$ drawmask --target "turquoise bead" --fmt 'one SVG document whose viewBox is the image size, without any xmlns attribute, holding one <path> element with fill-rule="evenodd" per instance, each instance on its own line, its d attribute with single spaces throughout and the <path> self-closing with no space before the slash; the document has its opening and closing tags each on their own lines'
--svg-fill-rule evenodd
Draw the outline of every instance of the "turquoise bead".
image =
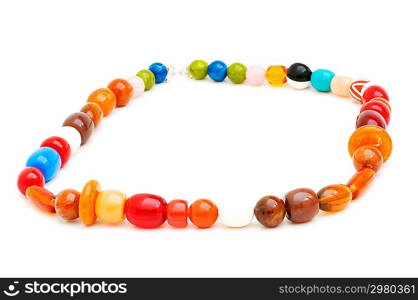
<svg viewBox="0 0 418 300">
<path fill-rule="evenodd" d="M 61 159 L 59 153 L 55 150 L 51 148 L 47 147 L 41 147 L 33 153 L 31 155 L 28 159 L 26 165 L 28 167 L 32 167 L 36 168 L 41 171 L 44 176 L 46 182 L 52 180 L 57 174 L 61 166 Z"/>
<path fill-rule="evenodd" d="M 314 71 L 311 76 L 311 83 L 313 87 L 317 90 L 321 92 L 329 92 L 331 89 L 331 82 L 333 78 L 335 75 L 332 71 L 324 69 L 319 69 L 315 71 Z"/>
</svg>

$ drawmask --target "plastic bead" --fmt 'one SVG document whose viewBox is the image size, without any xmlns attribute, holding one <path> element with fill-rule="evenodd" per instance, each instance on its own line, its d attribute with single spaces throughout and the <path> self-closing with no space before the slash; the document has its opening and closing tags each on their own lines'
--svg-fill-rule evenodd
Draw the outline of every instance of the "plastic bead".
<svg viewBox="0 0 418 300">
<path fill-rule="evenodd" d="M 287 73 L 287 81 L 289 85 L 296 89 L 304 89 L 308 87 L 311 79 L 312 72 L 309 67 L 301 63 L 294 63 L 288 68 Z"/>
<path fill-rule="evenodd" d="M 81 112 L 76 112 L 78 113 L 74 113 L 67 117 L 63 124 L 63 127 L 69 126 L 74 128 L 80 133 L 81 139 L 81 145 L 85 144 L 88 140 L 93 132 L 94 126 L 94 124 L 92 120 L 88 114 Z"/>
<path fill-rule="evenodd" d="M 55 135 L 60 137 L 64 139 L 69 144 L 71 151 L 71 155 L 74 155 L 79 149 L 81 145 L 81 136 L 77 130 L 75 128 L 66 126 L 67 127 L 60 127 L 57 131 Z"/>
<path fill-rule="evenodd" d="M 192 204 L 189 209 L 189 218 L 192 223 L 199 228 L 208 228 L 212 226 L 216 221 L 218 217 L 218 209 L 216 205 L 212 201 L 205 199 L 199 199 Z"/>
<path fill-rule="evenodd" d="M 227 70 L 227 75 L 228 77 L 231 81 L 232 82 L 236 84 L 240 84 L 244 82 L 246 78 L 246 73 L 247 69 L 243 64 L 239 63 L 234 63 L 230 65 Z"/>
<path fill-rule="evenodd" d="M 369 110 L 375 111 L 379 113 L 384 119 L 387 125 L 389 124 L 390 120 L 391 109 L 389 104 L 385 99 L 381 98 L 374 98 L 363 105 L 360 111 L 361 112 Z"/>
<path fill-rule="evenodd" d="M 149 70 L 153 73 L 155 77 L 155 81 L 157 84 L 161 83 L 165 81 L 168 73 L 168 69 L 167 68 L 164 64 L 160 63 L 154 63 L 150 65 Z"/>
<path fill-rule="evenodd" d="M 384 129 L 386 129 L 386 123 L 382 115 L 379 113 L 375 111 L 371 110 L 367 110 L 362 112 L 358 115 L 356 122 L 356 128 L 358 128 L 367 125 L 373 125 L 378 126 Z"/>
<path fill-rule="evenodd" d="M 338 76 L 334 76 L 331 82 L 331 92 L 336 95 L 342 97 L 349 97 L 350 95 L 350 87 L 352 82 L 352 78 L 346 76 L 342 76 L 336 75 Z"/>
<path fill-rule="evenodd" d="M 55 203 L 55 208 L 56 212 L 62 219 L 67 220 L 73 220 L 79 218 L 79 202 L 80 194 L 77 190 L 67 189 L 61 192 L 56 196 Z"/>
<path fill-rule="evenodd" d="M 259 66 L 252 66 L 248 68 L 246 72 L 246 82 L 251 85 L 254 86 L 260 86 L 264 84 L 265 80 L 265 69 Z"/>
<path fill-rule="evenodd" d="M 251 223 L 254 215 L 254 210 L 252 206 L 247 205 L 243 205 L 243 203 L 231 203 L 227 204 L 223 204 L 219 209 L 219 216 L 223 224 L 228 227 L 235 228 L 239 228 L 247 226 Z"/>
<path fill-rule="evenodd" d="M 188 70 L 188 71 L 192 77 L 193 78 L 196 80 L 201 80 L 205 78 L 207 76 L 208 72 L 208 64 L 206 61 L 202 60 L 195 60 L 189 65 Z"/>
<path fill-rule="evenodd" d="M 362 94 L 364 87 L 370 81 L 366 80 L 356 80 L 351 83 L 349 91 L 350 96 L 356 101 L 360 103 L 362 102 Z"/>
<path fill-rule="evenodd" d="M 113 92 L 116 97 L 116 106 L 118 107 L 122 107 L 128 104 L 131 98 L 133 93 L 133 89 L 130 83 L 124 79 L 115 79 L 109 83 L 107 87 Z"/>
<path fill-rule="evenodd" d="M 331 82 L 335 75 L 332 71 L 324 69 L 318 69 L 312 73 L 311 79 L 311 83 L 314 88 L 318 91 L 323 92 L 329 92 L 331 89 Z"/>
<path fill-rule="evenodd" d="M 287 216 L 289 220 L 295 223 L 302 223 L 310 221 L 318 214 L 319 210 L 319 201 L 317 195 L 313 190 L 306 188 L 300 188 L 288 192 L 285 196 L 285 204 L 286 208 Z"/>
<path fill-rule="evenodd" d="M 47 147 L 41 147 L 32 154 L 27 161 L 26 166 L 29 167 L 33 167 L 39 169 L 42 173 L 44 177 L 46 182 L 48 182 L 54 178 L 57 174 L 61 166 L 61 159 L 57 151 L 51 148 Z"/>
<path fill-rule="evenodd" d="M 258 201 L 254 209 L 254 214 L 259 223 L 266 227 L 271 228 L 277 227 L 282 222 L 284 218 L 286 213 L 286 209 L 283 200 L 277 197 L 273 196 L 265 196 Z"/>
<path fill-rule="evenodd" d="M 49 191 L 41 187 L 34 185 L 29 187 L 28 187 L 26 191 L 26 197 L 32 201 L 38 207 L 42 210 L 49 213 L 55 213 L 54 203 L 55 199 L 55 195 Z"/>
<path fill-rule="evenodd" d="M 345 185 L 341 184 L 337 184 L 335 185 L 330 185 L 325 187 L 320 190 L 317 194 L 319 201 L 319 208 L 324 211 L 331 212 L 335 212 L 343 210 L 348 204 L 352 199 L 352 194 L 350 188 Z"/>
<path fill-rule="evenodd" d="M 99 182 L 95 180 L 91 180 L 86 183 L 80 195 L 79 208 L 79 214 L 80 220 L 85 224 L 83 225 L 89 226 L 93 225 L 96 221 L 96 214 L 95 210 L 96 204 L 96 200 L 101 190 Z"/>
<path fill-rule="evenodd" d="M 132 98 L 136 98 L 141 96 L 143 95 L 145 90 L 145 86 L 144 82 L 141 77 L 135 76 L 133 76 L 127 79 L 127 80 L 131 85 L 133 89 L 133 91 Z"/>
<path fill-rule="evenodd" d="M 187 226 L 188 222 L 188 205 L 187 201 L 183 200 L 173 200 L 168 203 L 167 208 L 167 220 L 168 224 L 174 227 L 181 228 L 183 228 Z"/>
<path fill-rule="evenodd" d="M 82 107 L 80 111 L 87 114 L 92 120 L 94 124 L 94 127 L 97 128 L 103 118 L 103 112 L 100 106 L 96 103 L 88 103 Z"/>
<path fill-rule="evenodd" d="M 366 86 L 362 95 L 363 104 L 364 103 L 366 103 L 374 98 L 382 98 L 387 100 L 388 101 L 389 101 L 389 97 L 386 91 L 381 86 L 377 85 L 369 85 L 367 86 Z"/>
<path fill-rule="evenodd" d="M 24 195 L 26 195 L 26 191 L 28 187 L 33 186 L 37 186 L 42 187 L 45 185 L 45 181 L 44 177 L 42 173 L 39 169 L 32 167 L 27 167 L 21 171 L 18 177 L 17 183 L 19 191 Z"/>
<path fill-rule="evenodd" d="M 153 73 L 151 71 L 147 70 L 141 70 L 135 75 L 142 79 L 145 85 L 145 91 L 147 91 L 151 89 L 155 84 L 155 77 Z"/>
<path fill-rule="evenodd" d="M 116 97 L 115 95 L 110 89 L 106 88 L 102 88 L 95 90 L 88 98 L 87 103 L 94 103 L 98 104 L 101 108 L 105 117 L 109 115 L 113 110 L 116 106 Z"/>
<path fill-rule="evenodd" d="M 223 82 L 227 75 L 227 66 L 224 62 L 220 61 L 215 61 L 208 65 L 208 74 L 211 79 L 216 82 Z"/>
<path fill-rule="evenodd" d="M 104 190 L 99 193 L 96 200 L 96 205 L 95 209 L 96 211 L 96 215 L 100 220 L 111 224 L 115 224 L 119 223 L 123 221 L 125 216 L 125 205 L 127 197 L 124 193 L 118 191 L 112 190 Z"/>
<path fill-rule="evenodd" d="M 143 228 L 156 228 L 162 225 L 166 221 L 167 215 L 167 205 L 165 200 L 159 196 L 150 194 L 137 194 L 132 196 L 127 200 L 125 208 L 126 217 L 129 222 L 134 225 Z"/>
<path fill-rule="evenodd" d="M 268 68 L 266 72 L 266 79 L 270 85 L 277 87 L 282 86 L 287 82 L 286 73 L 287 75 L 287 70 L 285 66 L 277 65 L 273 65 Z"/>
<path fill-rule="evenodd" d="M 352 200 L 355 200 L 359 198 L 367 189 L 369 187 L 375 176 L 375 172 L 371 169 L 367 168 L 364 168 L 359 171 L 351 178 L 347 184 L 351 190 L 352 194 Z"/>
<path fill-rule="evenodd" d="M 70 146 L 66 140 L 60 137 L 54 136 L 52 136 L 42 142 L 41 147 L 48 147 L 53 149 L 57 151 L 60 156 L 61 160 L 61 168 L 63 168 L 68 161 L 71 155 L 71 150 Z"/>
<path fill-rule="evenodd" d="M 383 159 L 382 155 L 378 149 L 372 146 L 361 146 L 354 152 L 353 157 L 353 162 L 354 166 L 358 171 L 364 168 L 368 168 L 373 169 L 377 173 L 383 164 Z"/>
</svg>

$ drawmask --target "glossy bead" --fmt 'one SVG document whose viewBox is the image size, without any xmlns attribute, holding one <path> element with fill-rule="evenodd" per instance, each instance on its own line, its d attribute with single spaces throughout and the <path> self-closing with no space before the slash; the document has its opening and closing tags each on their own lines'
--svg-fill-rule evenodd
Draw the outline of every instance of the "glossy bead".
<svg viewBox="0 0 418 300">
<path fill-rule="evenodd" d="M 55 203 L 55 208 L 56 212 L 59 216 L 65 220 L 73 220 L 79 218 L 79 204 L 80 194 L 78 191 L 71 189 L 66 189 L 61 192 L 56 196 Z"/>
<path fill-rule="evenodd" d="M 85 144 L 88 140 L 93 132 L 94 126 L 94 124 L 92 120 L 89 116 L 88 114 L 82 112 L 78 112 L 72 114 L 66 118 L 66 119 L 63 123 L 63 127 L 67 126 L 75 128 L 80 134 L 81 138 L 81 145 Z"/>
<path fill-rule="evenodd" d="M 382 115 L 379 113 L 375 111 L 371 110 L 368 110 L 361 112 L 358 116 L 356 120 L 356 128 L 358 128 L 367 125 L 373 125 L 378 126 L 384 129 L 386 129 L 386 123 Z"/>
<path fill-rule="evenodd" d="M 110 89 L 106 88 L 101 88 L 96 90 L 91 94 L 90 94 L 87 100 L 88 103 L 94 103 L 98 104 L 101 108 L 105 117 L 109 115 L 113 110 L 116 106 L 116 97 L 115 95 Z"/>
<path fill-rule="evenodd" d="M 350 157 L 352 157 L 355 151 L 360 147 L 365 145 L 372 146 L 376 147 L 381 153 L 383 157 L 384 162 L 386 162 L 390 156 L 392 151 L 392 141 L 389 135 L 383 128 L 376 126 L 371 125 L 367 125 L 359 128 L 352 134 L 349 140 L 348 147 Z"/>
<path fill-rule="evenodd" d="M 98 196 L 101 191 L 101 187 L 98 181 L 94 180 L 89 180 L 85 185 L 80 195 L 79 208 L 79 214 L 80 220 L 85 224 L 83 225 L 89 226 L 93 225 L 96 221 L 96 214 L 95 210 L 96 204 L 96 200 Z"/>
<path fill-rule="evenodd" d="M 205 199 L 199 199 L 194 202 L 189 208 L 189 218 L 192 223 L 196 226 L 200 228 L 207 228 L 213 225 L 216 221 L 218 217 L 218 209 L 216 205 L 212 201 Z"/>
<path fill-rule="evenodd" d="M 307 222 L 311 220 L 318 214 L 319 210 L 319 201 L 317 195 L 313 190 L 306 188 L 300 188 L 288 192 L 285 196 L 285 204 L 286 208 L 287 216 L 289 220 L 295 223 L 302 223 Z"/>
<path fill-rule="evenodd" d="M 260 86 L 264 84 L 265 80 L 265 69 L 259 66 L 252 66 L 248 68 L 246 72 L 246 82 L 251 85 L 254 86 Z"/>
<path fill-rule="evenodd" d="M 270 228 L 277 227 L 283 220 L 286 213 L 285 205 L 282 199 L 274 196 L 265 196 L 258 201 L 254 209 L 254 214 L 259 223 L 266 227 Z"/>
<path fill-rule="evenodd" d="M 57 174 L 61 166 L 61 159 L 57 151 L 51 148 L 47 147 L 41 147 L 33 153 L 31 155 L 27 160 L 26 167 L 32 167 L 36 168 L 41 171 L 44 177 L 46 182 L 48 182 L 54 178 Z"/>
<path fill-rule="evenodd" d="M 74 155 L 79 149 L 81 145 L 81 136 L 78 131 L 74 128 L 73 127 L 65 126 L 66 127 L 61 127 L 56 131 L 55 136 L 58 136 L 64 139 L 69 144 L 71 152 L 71 155 Z"/>
<path fill-rule="evenodd" d="M 42 173 L 39 169 L 32 167 L 27 167 L 21 171 L 18 177 L 17 183 L 19 191 L 24 195 L 26 195 L 26 191 L 28 187 L 33 186 L 37 186 L 42 187 L 45 185 L 45 181 L 44 177 Z"/>
<path fill-rule="evenodd" d="M 245 205 L 242 203 L 235 203 L 223 203 L 219 208 L 219 216 L 223 224 L 228 227 L 235 228 L 239 228 L 247 226 L 251 223 L 254 215 L 254 211 L 253 207 L 249 205 Z"/>
<path fill-rule="evenodd" d="M 296 89 L 304 89 L 308 87 L 311 79 L 312 72 L 309 67 L 304 64 L 300 63 L 294 63 L 288 68 L 287 73 L 287 81 L 289 85 Z"/>
<path fill-rule="evenodd" d="M 118 107 L 122 107 L 128 104 L 131 98 L 133 93 L 133 89 L 131 85 L 127 80 L 118 78 L 120 79 L 115 79 L 108 84 L 107 88 L 111 90 L 114 94 L 116 98 L 116 106 Z"/>
<path fill-rule="evenodd" d="M 188 223 L 188 205 L 187 201 L 183 200 L 173 200 L 168 203 L 167 208 L 167 223 L 174 227 L 181 228 L 186 227 Z"/>
<path fill-rule="evenodd" d="M 208 64 L 206 61 L 202 60 L 194 60 L 188 67 L 188 71 L 192 77 L 196 80 L 201 80 L 205 78 L 207 76 L 208 72 Z"/>
<path fill-rule="evenodd" d="M 247 69 L 243 64 L 239 63 L 234 63 L 230 65 L 227 70 L 227 75 L 228 77 L 231 81 L 232 82 L 236 84 L 240 84 L 244 82 L 246 78 L 246 73 Z"/>
<path fill-rule="evenodd" d="M 371 169 L 367 168 L 364 168 L 359 171 L 351 178 L 347 184 L 351 190 L 352 194 L 352 200 L 355 200 L 359 198 L 367 189 L 369 187 L 375 176 L 375 172 Z"/>
<path fill-rule="evenodd" d="M 324 92 L 329 92 L 331 89 L 331 82 L 335 75 L 332 71 L 324 69 L 318 69 L 312 73 L 311 80 L 311 84 L 317 91 Z"/>
<path fill-rule="evenodd" d="M 370 110 L 377 112 L 383 117 L 387 125 L 389 124 L 390 120 L 391 109 L 389 104 L 385 99 L 381 98 L 374 98 L 363 105 L 360 111 L 361 112 L 365 111 Z"/>
<path fill-rule="evenodd" d="M 60 156 L 61 160 L 61 168 L 65 167 L 64 166 L 68 161 L 71 155 L 71 150 L 70 146 L 66 140 L 60 137 L 56 136 L 52 136 L 42 142 L 41 147 L 48 147 L 53 149 L 57 151 Z"/>
<path fill-rule="evenodd" d="M 334 76 L 331 82 L 331 92 L 336 95 L 342 97 L 349 97 L 350 95 L 350 87 L 352 82 L 352 78 L 345 76 L 341 76 L 337 75 L 335 76 Z"/>
<path fill-rule="evenodd" d="M 357 102 L 361 103 L 362 101 L 362 93 L 365 85 L 369 83 L 369 81 L 367 80 L 356 80 L 351 83 L 349 91 L 350 96 Z"/>
<path fill-rule="evenodd" d="M 161 197 L 156 195 L 148 194 L 137 194 L 132 196 L 127 200 L 125 210 L 127 220 L 132 224 L 139 227 L 144 228 L 156 228 L 162 225 L 166 221 L 167 215 L 167 204 L 165 200 Z"/>
<path fill-rule="evenodd" d="M 92 103 L 88 103 L 83 106 L 80 111 L 87 114 L 92 120 L 94 124 L 94 127 L 97 128 L 103 118 L 104 115 L 102 110 L 100 106 L 96 103 L 90 102 Z"/>
<path fill-rule="evenodd" d="M 136 98 L 141 96 L 143 95 L 145 90 L 145 86 L 144 82 L 141 77 L 135 76 L 133 76 L 127 79 L 127 80 L 131 85 L 133 89 L 133 91 L 132 98 Z"/>
<path fill-rule="evenodd" d="M 141 70 L 135 75 L 139 77 L 143 80 L 145 87 L 145 91 L 147 91 L 151 89 L 155 84 L 155 77 L 154 75 L 151 71 L 147 70 Z"/>
<path fill-rule="evenodd" d="M 55 213 L 54 203 L 55 199 L 55 195 L 49 191 L 41 187 L 34 185 L 29 187 L 28 187 L 26 191 L 26 197 L 32 201 L 38 207 L 42 210 L 46 212 L 53 213 Z"/>
<path fill-rule="evenodd" d="M 388 100 L 389 100 L 389 97 L 386 91 L 381 86 L 377 85 L 368 85 L 364 90 L 363 94 L 362 92 L 362 97 L 363 103 L 366 103 L 374 98 L 382 98 Z"/>
<path fill-rule="evenodd" d="M 227 66 L 224 62 L 220 61 L 215 61 L 208 65 L 208 74 L 211 79 L 216 82 L 223 82 L 227 75 Z"/>
<path fill-rule="evenodd" d="M 125 216 L 125 204 L 127 198 L 125 194 L 119 191 L 111 190 L 105 190 L 98 193 L 96 200 L 96 205 L 95 209 L 97 218 L 107 223 L 114 224 L 120 223 L 124 220 Z"/>
<path fill-rule="evenodd" d="M 360 147 L 354 152 L 353 157 L 353 162 L 354 166 L 358 171 L 364 168 L 368 168 L 372 169 L 376 172 L 380 169 L 383 164 L 383 159 L 382 155 L 378 149 L 372 146 L 369 146 L 365 145 L 367 146 L 362 146 Z"/>
<path fill-rule="evenodd" d="M 266 73 L 266 79 L 269 84 L 276 87 L 282 86 L 287 82 L 286 73 L 287 75 L 287 70 L 285 66 L 278 65 L 274 65 L 267 68 Z"/>
<path fill-rule="evenodd" d="M 319 200 L 319 208 L 324 211 L 331 212 L 335 212 L 343 210 L 348 204 L 352 199 L 352 194 L 350 188 L 345 185 L 341 184 L 337 184 L 333 185 L 330 185 L 323 188 L 316 194 Z"/>
<path fill-rule="evenodd" d="M 166 79 L 168 73 L 168 69 L 167 68 L 164 64 L 160 63 L 154 63 L 149 66 L 149 70 L 154 74 L 156 83 L 158 84 L 164 82 Z"/>
</svg>

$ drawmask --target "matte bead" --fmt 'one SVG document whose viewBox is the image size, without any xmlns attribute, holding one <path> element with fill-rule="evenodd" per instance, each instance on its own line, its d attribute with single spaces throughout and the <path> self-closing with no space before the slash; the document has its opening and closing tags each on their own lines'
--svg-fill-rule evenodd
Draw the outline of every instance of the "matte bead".
<svg viewBox="0 0 418 300">
<path fill-rule="evenodd" d="M 82 112 L 78 112 L 72 114 L 68 117 L 66 119 L 63 123 L 63 127 L 67 126 L 75 128 L 80 134 L 81 138 L 81 145 L 85 144 L 88 140 L 93 132 L 94 126 L 94 124 L 92 120 L 89 116 L 88 114 Z"/>
<path fill-rule="evenodd" d="M 324 211 L 331 212 L 335 212 L 343 210 L 348 204 L 352 199 L 352 194 L 350 188 L 345 185 L 341 184 L 337 184 L 333 185 L 330 185 L 323 188 L 317 193 L 319 200 L 319 208 Z"/>
<path fill-rule="evenodd" d="M 287 75 L 287 70 L 285 66 L 278 65 L 269 66 L 266 72 L 266 79 L 269 84 L 276 87 L 282 86 L 287 82 L 286 73 Z"/>
<path fill-rule="evenodd" d="M 154 75 L 151 71 L 147 70 L 141 70 L 135 75 L 139 77 L 143 80 L 145 87 L 145 91 L 147 91 L 151 89 L 155 84 L 155 77 Z"/>
<path fill-rule="evenodd" d="M 358 128 L 367 125 L 373 125 L 378 126 L 384 129 L 386 129 L 386 123 L 382 115 L 379 113 L 375 111 L 371 110 L 368 110 L 361 112 L 358 116 L 356 120 L 356 128 Z"/>
<path fill-rule="evenodd" d="M 66 140 L 70 147 L 71 151 L 71 155 L 74 155 L 79 149 L 81 145 L 81 136 L 79 132 L 75 128 L 67 126 L 63 127 L 60 127 L 57 131 L 55 136 L 58 136 Z"/>
<path fill-rule="evenodd" d="M 65 220 L 73 220 L 79 218 L 79 204 L 80 194 L 78 191 L 71 189 L 67 189 L 62 191 L 56 196 L 55 203 L 55 208 L 56 212 L 59 216 Z"/>
<path fill-rule="evenodd" d="M 113 92 L 116 97 L 116 106 L 118 107 L 122 107 L 128 104 L 131 98 L 133 93 L 133 89 L 130 83 L 124 79 L 115 79 L 109 83 L 107 87 Z"/>
<path fill-rule="evenodd" d="M 18 177 L 17 183 L 19 191 L 24 195 L 26 195 L 26 191 L 28 187 L 33 186 L 37 186 L 42 187 L 45 185 L 45 181 L 44 177 L 42 173 L 39 169 L 32 167 L 27 167 L 21 171 Z"/>
<path fill-rule="evenodd" d="M 42 210 L 49 213 L 55 213 L 54 203 L 55 199 L 55 195 L 49 191 L 42 187 L 41 187 L 34 185 L 29 187 L 28 187 L 26 191 L 26 197 L 32 201 L 38 207 Z"/>
<path fill-rule="evenodd" d="M 154 74 L 156 83 L 158 84 L 164 82 L 166 79 L 168 73 L 168 69 L 167 68 L 164 64 L 160 63 L 156 62 L 158 63 L 154 63 L 149 66 L 149 70 Z"/>
<path fill-rule="evenodd" d="M 286 213 L 285 205 L 282 199 L 274 196 L 265 196 L 258 201 L 254 209 L 254 214 L 259 223 L 266 227 L 270 228 L 277 227 L 283 220 Z"/>
<path fill-rule="evenodd" d="M 57 151 L 60 156 L 61 160 L 61 168 L 65 167 L 64 166 L 68 161 L 71 155 L 71 150 L 70 146 L 66 140 L 60 137 L 56 136 L 52 136 L 42 142 L 41 147 L 48 147 L 53 149 Z"/>
<path fill-rule="evenodd" d="M 224 62 L 220 61 L 215 61 L 208 65 L 208 74 L 211 79 L 216 82 L 223 82 L 227 75 L 227 66 Z"/>
<path fill-rule="evenodd" d="M 287 81 L 289 85 L 296 89 L 303 89 L 308 87 L 310 83 L 312 72 L 309 67 L 304 64 L 300 63 L 294 63 L 288 68 L 287 73 Z"/>
<path fill-rule="evenodd" d="M 382 98 L 388 100 L 389 100 L 389 97 L 386 91 L 381 86 L 377 85 L 368 85 L 364 90 L 363 94 L 362 92 L 362 97 L 363 103 L 366 103 L 374 98 Z"/>
<path fill-rule="evenodd" d="M 46 182 L 48 182 L 54 178 L 57 174 L 61 166 L 61 159 L 57 151 L 51 148 L 47 147 L 41 147 L 33 153 L 31 155 L 27 161 L 26 166 L 29 167 L 33 167 L 39 169 L 42 173 L 44 177 Z"/>
<path fill-rule="evenodd" d="M 369 187 L 375 176 L 375 172 L 371 169 L 367 168 L 364 168 L 359 171 L 351 178 L 347 184 L 351 190 L 352 194 L 352 200 L 355 200 L 359 198 L 367 189 Z"/>
<path fill-rule="evenodd" d="M 183 228 L 187 226 L 188 222 L 188 205 L 187 201 L 183 200 L 173 200 L 168 203 L 167 208 L 167 221 L 171 226 L 179 228 Z"/>
<path fill-rule="evenodd" d="M 350 95 L 350 87 L 352 82 L 352 78 L 346 76 L 342 76 L 336 75 L 338 76 L 334 76 L 331 82 L 331 92 L 336 95 L 342 97 L 349 97 Z"/>
<path fill-rule="evenodd" d="M 264 84 L 265 80 L 265 69 L 259 66 L 252 66 L 248 68 L 246 72 L 246 82 L 251 85 L 254 86 L 260 86 Z"/>
<path fill-rule="evenodd" d="M 383 164 L 383 159 L 382 155 L 378 149 L 372 146 L 369 146 L 365 145 L 367 146 L 362 146 L 360 147 L 354 152 L 353 157 L 353 162 L 354 166 L 358 171 L 364 168 L 368 168 L 373 169 L 377 173 Z"/>
<path fill-rule="evenodd" d="M 96 215 L 100 220 L 111 224 L 115 224 L 119 223 L 123 221 L 125 217 L 125 204 L 127 198 L 125 194 L 119 191 L 111 190 L 104 190 L 99 193 L 96 200 L 96 205 L 95 209 L 96 211 Z"/>
<path fill-rule="evenodd" d="M 319 201 L 317 195 L 313 190 L 306 188 L 299 188 L 288 192 L 285 196 L 285 204 L 286 208 L 287 216 L 289 220 L 295 223 L 302 223 L 310 221 L 318 214 L 319 210 Z"/>
<path fill-rule="evenodd" d="M 219 208 L 219 216 L 223 224 L 228 227 L 235 228 L 239 228 L 247 226 L 251 223 L 254 215 L 254 211 L 253 207 L 248 205 L 244 205 L 241 203 L 232 203 L 228 204 L 223 204 Z"/>
<path fill-rule="evenodd" d="M 135 76 L 133 76 L 127 79 L 127 80 L 131 85 L 133 89 L 133 93 L 132 97 L 135 98 L 139 97 L 143 95 L 145 90 L 145 86 L 144 82 L 141 77 Z"/>
<path fill-rule="evenodd" d="M 208 72 L 208 64 L 206 61 L 202 60 L 194 60 L 188 67 L 188 71 L 192 77 L 196 80 L 201 80 L 205 78 L 207 76 Z"/>
<path fill-rule="evenodd" d="M 311 79 L 311 83 L 314 88 L 318 91 L 323 92 L 329 92 L 331 89 L 331 82 L 335 75 L 332 71 L 324 69 L 318 69 L 312 73 Z"/>
<path fill-rule="evenodd" d="M 89 96 L 87 100 L 88 103 L 97 103 L 101 108 L 105 117 L 109 115 L 112 112 L 116 106 L 116 97 L 115 95 L 110 89 L 106 88 L 101 88 L 92 92 Z"/>
<path fill-rule="evenodd" d="M 369 110 L 375 111 L 379 113 L 384 119 L 386 123 L 386 125 L 388 125 L 390 121 L 391 108 L 389 104 L 385 99 L 381 98 L 374 98 L 363 105 L 360 111 L 361 112 Z"/>
<path fill-rule="evenodd" d="M 218 217 L 218 209 L 216 205 L 212 201 L 205 199 L 199 199 L 194 202 L 189 208 L 189 218 L 192 223 L 196 226 L 200 228 L 208 228 L 212 226 L 216 221 Z"/>
<path fill-rule="evenodd" d="M 365 85 L 369 83 L 369 81 L 367 80 L 356 80 L 351 83 L 349 91 L 350 96 L 357 102 L 362 103 L 362 93 Z"/>
<path fill-rule="evenodd" d="M 162 225 L 166 221 L 167 215 L 167 204 L 165 200 L 161 197 L 156 195 L 148 194 L 137 194 L 132 196 L 127 200 L 125 210 L 127 220 L 132 224 L 139 227 L 144 228 L 156 228 Z"/>
<path fill-rule="evenodd" d="M 94 124 L 94 127 L 97 128 L 103 118 L 104 115 L 102 110 L 100 106 L 96 103 L 90 102 L 92 103 L 88 103 L 83 106 L 80 111 L 87 114 L 92 120 Z"/>
<path fill-rule="evenodd" d="M 89 226 L 93 225 L 96 221 L 96 214 L 95 210 L 96 204 L 96 200 L 98 196 L 101 191 L 101 187 L 98 181 L 94 180 L 89 180 L 85 185 L 80 195 L 79 208 L 79 212 L 80 220 L 85 224 L 83 225 Z"/>
<path fill-rule="evenodd" d="M 247 69 L 243 64 L 239 63 L 234 63 L 230 65 L 227 70 L 227 75 L 228 77 L 231 81 L 232 82 L 236 84 L 240 84 L 244 82 L 246 78 L 246 73 Z"/>
</svg>

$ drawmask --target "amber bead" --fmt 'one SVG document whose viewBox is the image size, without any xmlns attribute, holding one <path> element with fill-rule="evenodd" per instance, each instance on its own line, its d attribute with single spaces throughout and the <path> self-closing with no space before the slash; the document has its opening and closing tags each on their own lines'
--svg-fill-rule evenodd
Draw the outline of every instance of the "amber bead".
<svg viewBox="0 0 418 300">
<path fill-rule="evenodd" d="M 317 193 L 319 200 L 319 208 L 324 211 L 331 212 L 335 212 L 343 210 L 352 199 L 352 194 L 350 188 L 345 185 L 341 184 L 336 184 L 334 185 L 330 185 L 323 188 Z"/>
<path fill-rule="evenodd" d="M 45 188 L 34 185 L 35 186 L 31 186 L 26 189 L 26 197 L 31 200 L 32 200 L 34 204 L 40 208 L 42 210 L 51 213 L 55 213 L 54 200 L 55 202 L 55 195 L 46 189 Z"/>
<path fill-rule="evenodd" d="M 78 112 L 72 114 L 64 121 L 63 126 L 69 126 L 74 128 L 80 133 L 81 139 L 81 145 L 85 144 L 90 137 L 92 133 L 94 128 L 94 124 L 92 120 L 88 114 L 82 112 Z"/>
<path fill-rule="evenodd" d="M 100 106 L 96 103 L 88 103 L 82 107 L 80 111 L 89 115 L 93 122 L 95 127 L 96 128 L 100 123 L 103 118 L 103 112 Z"/>
<path fill-rule="evenodd" d="M 359 171 L 351 178 L 347 184 L 351 190 L 352 194 L 352 200 L 355 200 L 359 198 L 365 191 L 369 186 L 373 180 L 375 176 L 375 171 L 371 169 L 367 168 L 364 168 Z"/>
<path fill-rule="evenodd" d="M 125 206 L 127 198 L 125 194 L 119 191 L 111 190 L 104 190 L 99 193 L 96 200 L 96 214 L 99 219 L 104 222 L 112 224 L 116 224 L 122 222 L 125 218 Z"/>
<path fill-rule="evenodd" d="M 190 221 L 196 226 L 200 228 L 208 228 L 213 225 L 216 221 L 218 217 L 218 209 L 215 203 L 207 199 L 199 199 L 192 203 L 192 204 L 189 208 L 188 212 Z"/>
<path fill-rule="evenodd" d="M 66 189 L 61 192 L 56 196 L 55 203 L 55 209 L 58 215 L 65 220 L 73 220 L 79 218 L 79 202 L 80 194 L 78 191 L 71 189 Z"/>
<path fill-rule="evenodd" d="M 79 208 L 79 212 L 80 220 L 85 224 L 83 225 L 89 226 L 93 225 L 96 221 L 96 215 L 95 211 L 96 201 L 98 195 L 101 189 L 99 182 L 95 180 L 89 180 L 85 185 L 80 195 Z"/>
<path fill-rule="evenodd" d="M 313 190 L 306 188 L 299 188 L 288 192 L 285 196 L 285 201 L 287 216 L 289 220 L 295 223 L 302 223 L 307 222 L 311 220 L 316 216 L 319 211 L 319 201 L 317 195 Z"/>
<path fill-rule="evenodd" d="M 124 106 L 128 104 L 130 100 L 132 95 L 133 89 L 130 83 L 127 81 L 123 79 L 115 79 L 109 83 L 107 87 L 113 92 L 116 97 L 116 107 L 120 107 Z"/>
<path fill-rule="evenodd" d="M 273 65 L 268 68 L 266 72 L 266 79 L 269 83 L 271 85 L 276 87 L 283 86 L 287 81 L 286 74 L 287 76 L 287 69 L 285 66 L 277 65 Z"/>
<path fill-rule="evenodd" d="M 259 223 L 266 227 L 271 228 L 277 227 L 283 220 L 285 216 L 286 212 L 285 205 L 282 199 L 274 196 L 265 196 L 258 201 L 254 209 L 254 214 L 257 219 Z"/>
<path fill-rule="evenodd" d="M 110 89 L 106 88 L 101 88 L 92 92 L 89 96 L 87 100 L 88 103 L 97 103 L 101 108 L 105 117 L 109 115 L 113 110 L 116 106 L 116 97 L 115 95 Z"/>
<path fill-rule="evenodd" d="M 367 146 L 362 146 L 360 147 L 354 152 L 353 157 L 353 162 L 354 166 L 358 171 L 364 168 L 368 168 L 372 169 L 376 172 L 380 169 L 383 164 L 383 159 L 382 155 L 378 149 L 372 146 L 369 146 L 365 145 Z"/>
</svg>

